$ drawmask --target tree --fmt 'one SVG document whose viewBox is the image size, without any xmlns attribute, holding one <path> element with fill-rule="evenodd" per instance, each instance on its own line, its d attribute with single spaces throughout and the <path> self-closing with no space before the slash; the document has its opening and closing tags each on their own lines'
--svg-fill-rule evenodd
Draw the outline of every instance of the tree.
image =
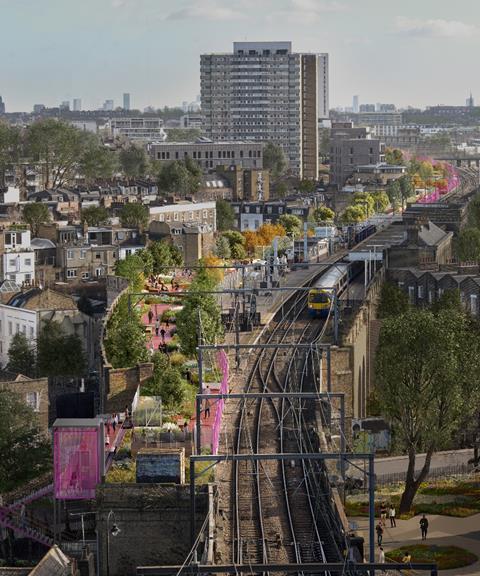
<svg viewBox="0 0 480 576">
<path fill-rule="evenodd" d="M 149 212 L 147 207 L 138 203 L 127 203 L 122 208 L 119 215 L 121 225 L 127 228 L 136 228 L 140 231 L 142 231 L 148 226 L 149 218 Z"/>
<path fill-rule="evenodd" d="M 156 351 L 152 356 L 151 360 L 154 365 L 152 378 L 142 387 L 142 395 L 161 396 L 163 406 L 170 410 L 179 411 L 186 398 L 186 386 L 178 369 L 171 366 L 167 355 Z"/>
<path fill-rule="evenodd" d="M 217 229 L 221 231 L 225 231 L 231 229 L 235 224 L 236 219 L 235 214 L 233 208 L 229 202 L 223 199 L 216 200 L 216 207 Z"/>
<path fill-rule="evenodd" d="M 236 230 L 229 230 L 222 233 L 222 236 L 226 238 L 229 242 L 231 250 L 236 245 L 240 245 L 244 246 L 245 244 L 245 239 L 244 235 L 240 232 Z"/>
<path fill-rule="evenodd" d="M 388 196 L 385 191 L 381 190 L 379 191 L 375 191 L 370 194 L 373 200 L 375 208 L 375 212 L 378 213 L 385 212 L 389 205 L 390 201 Z"/>
<path fill-rule="evenodd" d="M 353 204 L 362 206 L 364 208 L 367 218 L 375 213 L 375 203 L 373 198 L 371 194 L 367 192 L 355 192 L 353 198 Z"/>
<path fill-rule="evenodd" d="M 35 412 L 21 400 L 21 396 L 14 392 L 7 390 L 0 390 L 0 452 L 3 456 L 0 460 L 0 493 L 6 493 L 31 480 L 39 477 L 52 467 L 50 442 L 47 436 L 41 433 L 38 426 Z"/>
<path fill-rule="evenodd" d="M 213 343 L 223 336 L 223 326 L 221 320 L 221 310 L 217 302 L 214 294 L 207 294 L 203 292 L 214 290 L 216 286 L 215 281 L 207 274 L 205 270 L 200 269 L 190 286 L 188 295 L 184 298 L 184 305 L 181 311 L 177 315 L 176 319 L 178 336 L 181 344 L 181 348 L 184 353 L 190 356 L 195 355 L 199 340 L 205 343 Z"/>
<path fill-rule="evenodd" d="M 331 209 L 325 206 L 320 206 L 314 210 L 313 215 L 314 221 L 319 224 L 327 222 L 332 222 L 335 216 L 335 212 Z"/>
<path fill-rule="evenodd" d="M 403 165 L 404 161 L 403 152 L 399 149 L 393 148 L 387 148 L 385 151 L 385 159 L 387 164 L 396 165 Z"/>
<path fill-rule="evenodd" d="M 415 194 L 415 189 L 412 177 L 408 174 L 404 174 L 406 175 L 401 176 L 398 180 L 400 187 L 402 202 L 402 206 L 405 207 L 407 202 L 408 198 Z"/>
<path fill-rule="evenodd" d="M 126 256 L 126 258 L 122 260 L 117 260 L 115 267 L 115 274 L 129 280 L 130 284 L 135 291 L 141 291 L 144 287 L 144 283 L 145 261 L 139 254 L 131 254 Z"/>
<path fill-rule="evenodd" d="M 120 298 L 107 324 L 107 331 L 105 341 L 105 348 L 108 359 L 114 368 L 121 368 L 132 367 L 140 363 L 148 360 L 148 352 L 146 348 L 146 335 L 140 320 L 139 314 L 133 307 L 129 311 L 128 300 L 128 295 L 124 294 Z"/>
<path fill-rule="evenodd" d="M 91 145 L 92 139 L 88 133 L 79 130 L 71 125 L 51 118 L 36 121 L 27 128 L 26 136 L 28 150 L 34 157 L 43 163 L 44 173 L 44 184 L 47 189 L 61 187 L 71 180 L 79 166 L 80 160 L 86 149 Z"/>
<path fill-rule="evenodd" d="M 382 286 L 379 305 L 377 311 L 378 318 L 386 318 L 392 316 L 397 316 L 406 312 L 409 306 L 408 296 L 396 285 L 386 281 Z"/>
<path fill-rule="evenodd" d="M 419 487 L 428 474 L 433 453 L 446 445 L 466 414 L 472 414 L 477 408 L 479 392 L 478 368 L 479 356 L 479 338 L 465 315 L 449 310 L 434 314 L 429 311 L 412 308 L 407 313 L 385 319 L 381 330 L 376 360 L 376 375 L 379 397 L 383 414 L 391 421 L 399 448 L 405 450 L 408 456 L 408 465 L 404 491 L 400 503 L 400 513 L 408 512 Z M 425 464 L 416 472 L 416 454 L 426 451 Z"/>
<path fill-rule="evenodd" d="M 421 161 L 417 172 L 419 176 L 422 180 L 424 184 L 425 185 L 426 185 L 428 180 L 430 180 L 433 176 L 433 167 L 431 163 L 426 161 Z"/>
<path fill-rule="evenodd" d="M 40 225 L 48 222 L 50 218 L 50 214 L 47 205 L 43 203 L 39 202 L 34 202 L 25 205 L 23 209 L 22 215 L 22 219 L 25 223 L 29 225 L 32 237 L 38 236 Z"/>
<path fill-rule="evenodd" d="M 231 259 L 231 251 L 230 244 L 227 238 L 223 236 L 219 236 L 216 240 L 216 246 L 215 251 L 217 256 L 222 259 Z"/>
<path fill-rule="evenodd" d="M 286 182 L 282 181 L 281 181 L 276 184 L 275 189 L 276 197 L 282 199 L 286 197 L 288 193 L 288 187 Z"/>
<path fill-rule="evenodd" d="M 271 142 L 268 142 L 265 147 L 263 153 L 263 165 L 265 169 L 269 169 L 273 178 L 277 178 L 284 174 L 288 165 L 287 159 L 282 147 Z"/>
<path fill-rule="evenodd" d="M 266 223 L 261 226 L 257 231 L 257 235 L 259 244 L 263 246 L 271 246 L 276 236 L 277 237 L 284 237 L 286 234 L 286 230 L 282 225 L 278 224 L 272 224 Z"/>
<path fill-rule="evenodd" d="M 296 216 L 292 214 L 284 214 L 278 219 L 278 223 L 285 229 L 286 235 L 297 237 L 302 236 L 302 221 Z"/>
<path fill-rule="evenodd" d="M 366 212 L 364 206 L 359 204 L 355 205 L 351 205 L 346 208 L 343 213 L 341 217 L 342 222 L 346 224 L 353 224 L 363 222 L 366 218 Z"/>
<path fill-rule="evenodd" d="M 393 180 L 388 183 L 386 190 L 387 195 L 394 213 L 398 207 L 403 204 L 402 197 L 402 191 L 400 183 L 398 180 Z"/>
<path fill-rule="evenodd" d="M 35 374 L 35 351 L 29 343 L 26 337 L 23 333 L 19 332 L 12 337 L 8 351 L 8 360 L 7 369 L 11 372 L 17 374 L 22 374 L 29 377 L 33 377 Z"/>
<path fill-rule="evenodd" d="M 146 175 L 148 168 L 148 159 L 144 148 L 134 145 L 130 145 L 122 149 L 119 154 L 119 162 L 122 170 L 126 177 L 132 179 L 142 177 Z"/>
<path fill-rule="evenodd" d="M 173 272 L 171 267 L 182 267 L 184 262 L 183 260 L 183 256 L 179 249 L 174 245 L 162 240 L 163 241 L 153 242 L 148 249 L 153 258 L 153 274 L 163 274 Z"/>
<path fill-rule="evenodd" d="M 298 187 L 299 192 L 309 194 L 307 193 L 311 193 L 315 191 L 315 182 L 312 180 L 306 179 L 304 179 L 299 182 Z"/>
<path fill-rule="evenodd" d="M 455 251 L 458 258 L 461 262 L 475 261 L 476 262 L 480 260 L 480 229 L 476 228 L 468 228 L 461 231 L 455 243 Z"/>
<path fill-rule="evenodd" d="M 96 139 L 91 141 L 79 160 L 79 169 L 85 178 L 87 183 L 91 183 L 97 179 L 110 180 L 114 174 L 117 164 L 117 158 L 115 154 Z"/>
<path fill-rule="evenodd" d="M 82 223 L 86 222 L 88 226 L 98 226 L 103 225 L 107 223 L 109 219 L 108 211 L 104 207 L 98 206 L 91 206 L 81 209 L 81 219 Z"/>
<path fill-rule="evenodd" d="M 462 314 L 464 311 L 461 300 L 461 295 L 459 289 L 451 289 L 446 291 L 431 305 L 431 311 L 436 314 L 437 314 L 443 311 L 451 311 L 456 312 Z"/>
<path fill-rule="evenodd" d="M 59 322 L 48 320 L 43 323 L 37 340 L 37 371 L 39 376 L 81 376 L 85 373 L 86 365 L 85 356 L 80 338 L 75 334 L 66 334 L 62 328 Z"/>
<path fill-rule="evenodd" d="M 183 197 L 189 194 L 195 194 L 198 190 L 201 177 L 201 170 L 196 162 L 189 158 L 184 161 L 176 160 L 168 163 L 162 166 L 158 178 L 159 189 L 167 193 L 179 195 Z"/>
<path fill-rule="evenodd" d="M 258 235 L 255 231 L 249 230 L 245 230 L 243 233 L 245 239 L 244 248 L 248 256 L 253 256 L 255 252 L 255 248 L 260 245 L 260 241 Z"/>
<path fill-rule="evenodd" d="M 20 131 L 17 127 L 11 126 L 5 122 L 0 122 L 0 188 L 5 186 L 5 173 L 7 169 L 13 166 L 18 158 L 20 139 Z"/>
<path fill-rule="evenodd" d="M 243 244 L 235 244 L 231 249 L 231 257 L 236 260 L 243 260 L 247 257 L 247 253 Z"/>
</svg>

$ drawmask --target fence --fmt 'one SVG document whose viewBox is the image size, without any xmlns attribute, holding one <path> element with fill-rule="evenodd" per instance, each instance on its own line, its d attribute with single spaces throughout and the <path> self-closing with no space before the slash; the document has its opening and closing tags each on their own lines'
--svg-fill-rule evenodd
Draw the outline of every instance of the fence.
<svg viewBox="0 0 480 576">
<path fill-rule="evenodd" d="M 431 480 L 449 477 L 453 476 L 466 475 L 478 470 L 479 469 L 472 464 L 464 463 L 431 469 L 427 477 L 427 480 Z M 380 485 L 384 485 L 404 482 L 406 478 L 406 471 L 398 472 L 384 474 L 380 474 L 376 475 L 376 482 Z"/>
<path fill-rule="evenodd" d="M 223 411 L 225 402 L 223 398 L 220 398 L 216 406 L 215 417 L 212 434 L 212 454 L 217 454 L 218 452 L 220 430 L 221 428 Z M 222 376 L 220 391 L 221 394 L 228 394 L 229 365 L 227 356 L 224 350 L 220 350 L 217 355 L 217 360 Z"/>
</svg>

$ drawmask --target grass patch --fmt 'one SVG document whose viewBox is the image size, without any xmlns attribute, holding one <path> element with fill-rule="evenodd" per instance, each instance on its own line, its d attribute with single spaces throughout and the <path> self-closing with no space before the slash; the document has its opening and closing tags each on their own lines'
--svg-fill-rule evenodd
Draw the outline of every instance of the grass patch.
<svg viewBox="0 0 480 576">
<path fill-rule="evenodd" d="M 400 563 L 406 552 L 410 553 L 413 562 L 426 563 L 436 562 L 439 570 L 458 568 L 471 565 L 479 559 L 476 555 L 464 549 L 454 546 L 443 546 L 418 544 L 411 546 L 404 546 L 388 552 L 388 558 Z"/>
<path fill-rule="evenodd" d="M 470 496 L 478 498 L 480 495 L 480 480 L 467 481 L 449 480 L 444 480 L 442 481 L 430 482 L 422 483 L 419 489 L 419 493 L 430 495 L 459 495 Z"/>
<path fill-rule="evenodd" d="M 107 474 L 106 479 L 107 483 L 136 483 L 136 461 L 130 460 L 126 462 L 114 462 L 111 467 Z"/>
</svg>

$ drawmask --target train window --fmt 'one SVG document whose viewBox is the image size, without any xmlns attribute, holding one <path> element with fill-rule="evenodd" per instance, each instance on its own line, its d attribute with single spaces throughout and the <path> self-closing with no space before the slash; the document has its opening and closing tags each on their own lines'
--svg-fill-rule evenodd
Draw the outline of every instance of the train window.
<svg viewBox="0 0 480 576">
<path fill-rule="evenodd" d="M 309 302 L 313 304 L 321 304 L 328 303 L 330 299 L 328 294 L 324 292 L 311 292 L 309 296 Z"/>
</svg>

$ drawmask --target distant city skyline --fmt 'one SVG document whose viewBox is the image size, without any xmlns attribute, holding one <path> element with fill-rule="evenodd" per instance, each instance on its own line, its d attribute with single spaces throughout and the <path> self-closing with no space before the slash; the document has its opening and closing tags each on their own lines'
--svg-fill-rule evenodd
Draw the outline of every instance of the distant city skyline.
<svg viewBox="0 0 480 576">
<path fill-rule="evenodd" d="M 174 3 L 167 0 L 84 0 L 81 4 L 68 0 L 0 0 L 2 23 L 0 74 L 2 81 L 1 93 L 8 111 L 30 111 L 37 102 L 52 107 L 79 97 L 84 110 L 101 108 L 104 101 L 113 98 L 119 107 L 126 89 L 132 96 L 132 108 L 180 106 L 183 100 L 193 101 L 199 92 L 199 60 L 202 53 L 228 51 L 233 41 L 256 40 L 289 40 L 298 52 L 328 52 L 330 56 L 330 107 L 352 107 L 352 94 L 360 94 L 360 102 L 393 102 L 399 107 L 444 104 L 463 105 L 471 89 L 473 95 L 480 92 L 474 72 L 480 41 L 480 5 L 473 0 L 447 4 L 432 0 L 405 0 L 400 4 L 371 0 L 239 0 L 234 4 L 225 0 L 178 0 Z M 47 22 L 48 26 L 38 26 L 39 21 Z"/>
</svg>

